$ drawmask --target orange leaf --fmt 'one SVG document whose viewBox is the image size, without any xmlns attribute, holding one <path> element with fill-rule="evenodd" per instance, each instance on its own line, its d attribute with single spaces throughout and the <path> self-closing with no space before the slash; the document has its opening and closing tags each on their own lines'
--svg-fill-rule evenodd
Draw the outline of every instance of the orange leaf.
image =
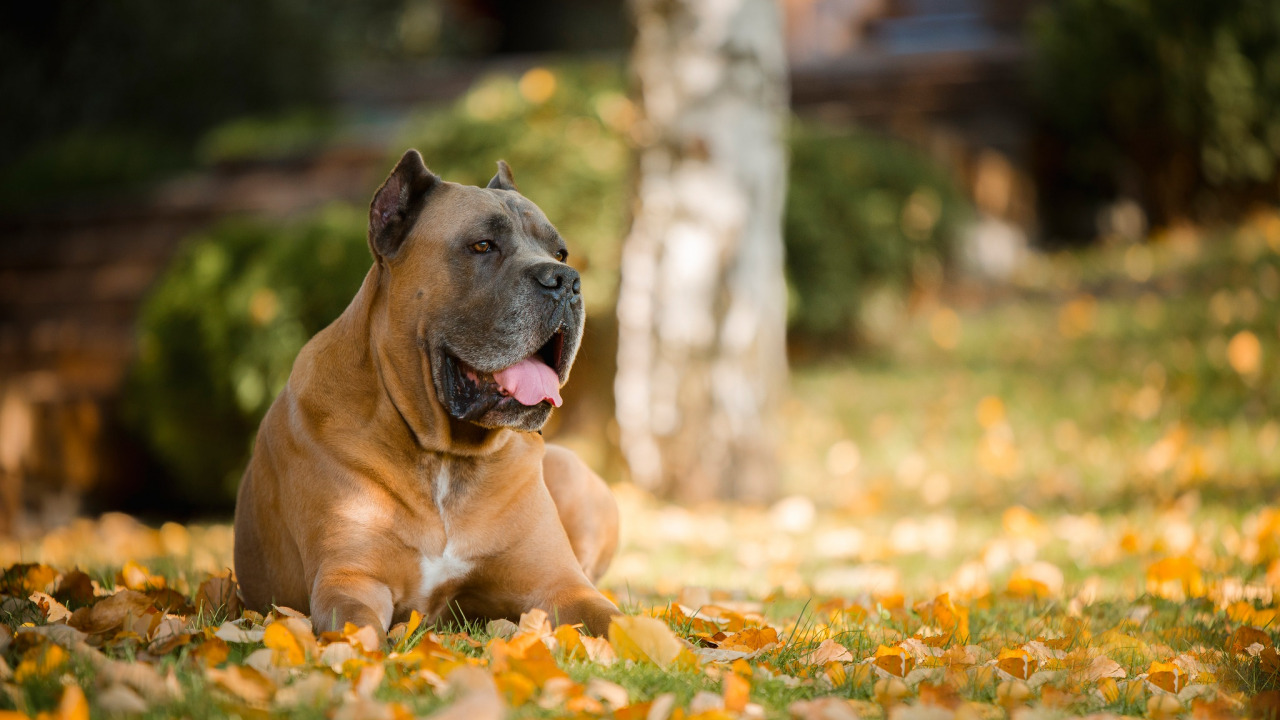
<svg viewBox="0 0 1280 720">
<path fill-rule="evenodd" d="M 997 663 L 998 668 L 1013 677 L 1022 680 L 1028 679 L 1037 670 L 1037 662 L 1029 653 L 1022 649 L 1009 650 L 1005 649 L 999 655 Z"/>
<path fill-rule="evenodd" d="M 734 673 L 727 673 L 723 679 L 723 694 L 725 710 L 735 713 L 740 713 L 744 711 L 749 701 L 750 689 L 750 681 Z"/>
<path fill-rule="evenodd" d="M 1261 645 L 1262 649 L 1272 647 L 1273 643 L 1269 635 L 1260 629 L 1249 626 L 1241 626 L 1234 631 L 1226 643 L 1226 649 L 1230 652 L 1241 654 L 1246 654 L 1246 648 L 1256 644 Z"/>
<path fill-rule="evenodd" d="M 77 685 L 72 684 L 64 687 L 55 715 L 56 720 L 89 720 L 90 716 L 88 703 L 82 689 Z"/>
<path fill-rule="evenodd" d="M 276 622 L 266 627 L 263 639 L 265 646 L 273 651 L 273 664 L 284 667 L 295 667 L 303 664 L 306 660 L 305 652 L 299 642 L 282 623 Z"/>
<path fill-rule="evenodd" d="M 902 648 L 897 646 L 886 646 L 882 645 L 877 648 L 873 661 L 875 665 L 891 675 L 898 677 L 904 677 L 915 667 L 915 659 Z"/>
<path fill-rule="evenodd" d="M 226 661 L 229 655 L 229 645 L 219 637 L 213 636 L 207 638 L 194 652 L 194 656 L 206 667 L 216 667 Z"/>
<path fill-rule="evenodd" d="M 1170 693 L 1178 693 L 1187 683 L 1187 673 L 1172 663 L 1153 662 L 1148 671 L 1147 681 L 1157 687 Z"/>
<path fill-rule="evenodd" d="M 609 642 L 613 647 L 619 658 L 651 663 L 660 667 L 666 668 L 676 661 L 684 648 L 664 621 L 653 618 L 640 616 L 619 616 L 614 618 L 608 633 Z"/>
</svg>

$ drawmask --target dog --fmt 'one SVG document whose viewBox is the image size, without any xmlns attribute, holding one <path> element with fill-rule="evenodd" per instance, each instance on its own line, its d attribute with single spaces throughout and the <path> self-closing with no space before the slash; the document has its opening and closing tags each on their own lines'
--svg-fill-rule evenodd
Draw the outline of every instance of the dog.
<svg viewBox="0 0 1280 720">
<path fill-rule="evenodd" d="M 504 161 L 485 189 L 445 181 L 428 170 L 417 150 L 407 151 L 375 194 L 369 212 L 368 241 L 375 262 L 345 312 L 301 348 L 286 386 L 265 414 L 237 496 L 234 562 L 245 606 L 264 612 L 273 604 L 310 612 L 316 632 L 369 625 L 383 633 L 416 610 L 427 620 L 518 618 L 524 611 L 541 607 L 558 623 L 582 624 L 591 634 L 604 634 L 619 611 L 592 583 L 605 572 L 618 542 L 618 509 L 606 483 L 569 450 L 544 443 L 540 431 L 560 397 L 582 337 L 584 316 L 579 274 L 568 265 L 565 242 L 539 208 L 520 194 Z"/>
</svg>

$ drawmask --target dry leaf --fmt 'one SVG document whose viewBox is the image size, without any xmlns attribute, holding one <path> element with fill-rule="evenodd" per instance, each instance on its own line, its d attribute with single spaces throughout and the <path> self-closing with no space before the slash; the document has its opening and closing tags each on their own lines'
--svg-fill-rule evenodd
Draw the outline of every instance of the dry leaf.
<svg viewBox="0 0 1280 720">
<path fill-rule="evenodd" d="M 797 720 L 859 720 L 860 717 L 848 701 L 838 697 L 821 697 L 813 700 L 792 702 L 788 707 L 787 711 L 791 717 Z"/>
<path fill-rule="evenodd" d="M 243 609 L 237 591 L 237 584 L 231 571 L 227 570 L 220 574 L 211 576 L 201 583 L 195 595 L 194 602 L 196 615 L 212 618 L 219 616 L 231 618 L 239 617 Z"/>
<path fill-rule="evenodd" d="M 451 705 L 438 712 L 428 716 L 432 720 L 499 720 L 506 716 L 506 709 L 491 676 L 479 668 L 463 666 L 451 673 L 448 679 L 448 691 L 457 698 Z"/>
<path fill-rule="evenodd" d="M 261 642 L 265 634 L 265 629 L 257 626 L 247 628 L 243 626 L 246 621 L 225 621 L 215 633 L 216 637 L 225 641 L 245 644 Z"/>
<path fill-rule="evenodd" d="M 48 594 L 41 592 L 35 592 L 30 595 L 29 599 L 35 603 L 48 623 L 59 623 L 64 622 L 71 617 L 71 612 L 61 603 Z"/>
<path fill-rule="evenodd" d="M 610 643 L 620 659 L 650 663 L 666 669 L 674 663 L 684 648 L 665 622 L 651 617 L 635 616 L 619 616 L 614 618 L 608 633 Z"/>
<path fill-rule="evenodd" d="M 585 690 L 585 694 L 599 700 L 614 710 L 628 706 L 630 702 L 629 695 L 626 689 L 620 685 L 600 678 L 593 678 L 588 681 Z"/>
<path fill-rule="evenodd" d="M 206 676 L 211 683 L 249 705 L 264 706 L 272 699 L 275 691 L 275 684 L 261 673 L 250 667 L 232 665 L 224 669 L 210 668 L 206 669 Z"/>
<path fill-rule="evenodd" d="M 130 714 L 139 715 L 147 712 L 150 708 L 142 696 L 128 686 L 115 684 L 96 694 L 95 705 L 109 713 Z"/>
<path fill-rule="evenodd" d="M 131 617 L 136 618 L 154 611 L 151 605 L 151 600 L 144 594 L 133 590 L 125 589 L 101 600 L 92 606 L 75 611 L 68 622 L 69 625 L 90 634 L 101 634 L 117 630 Z"/>
<path fill-rule="evenodd" d="M 854 660 L 849 650 L 832 639 L 828 638 L 821 643 L 816 649 L 798 659 L 800 663 L 811 665 L 825 665 L 831 662 L 848 662 Z"/>
</svg>

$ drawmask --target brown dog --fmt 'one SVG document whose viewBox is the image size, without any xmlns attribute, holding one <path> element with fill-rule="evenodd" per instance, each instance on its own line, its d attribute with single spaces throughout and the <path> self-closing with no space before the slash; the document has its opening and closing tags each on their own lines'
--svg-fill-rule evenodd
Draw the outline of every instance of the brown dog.
<svg viewBox="0 0 1280 720">
<path fill-rule="evenodd" d="M 288 382 L 261 422 L 254 452 L 239 490 L 235 522 L 235 565 L 245 603 L 261 611 L 274 604 L 311 612 L 317 629 L 341 628 L 346 621 L 385 630 L 417 609 L 429 622 L 443 617 L 516 618 L 527 609 L 542 608 L 560 623 L 583 623 L 591 633 L 602 634 L 618 611 L 591 583 L 606 569 L 617 544 L 617 508 L 607 486 L 569 450 L 545 445 L 539 432 L 559 398 L 580 341 L 584 319 L 578 273 L 565 263 L 565 244 L 540 210 L 517 191 L 505 162 L 486 189 L 445 182 L 427 170 L 417 150 L 405 154 L 372 200 L 368 236 L 375 263 L 346 311 L 302 348 Z"/>
</svg>

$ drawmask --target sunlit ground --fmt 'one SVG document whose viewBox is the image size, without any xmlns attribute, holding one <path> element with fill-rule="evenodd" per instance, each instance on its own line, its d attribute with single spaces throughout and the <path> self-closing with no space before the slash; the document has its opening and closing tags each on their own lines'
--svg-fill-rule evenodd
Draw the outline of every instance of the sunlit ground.
<svg viewBox="0 0 1280 720">
<path fill-rule="evenodd" d="M 302 678 L 324 676 L 310 709 L 368 701 L 381 712 L 426 713 L 456 695 L 476 701 L 496 698 L 530 716 L 711 717 L 802 716 L 985 717 L 1103 713 L 1226 717 L 1278 707 L 1280 656 L 1275 655 L 1275 592 L 1280 579 L 1280 218 L 1267 214 L 1230 233 L 1203 237 L 1191 229 L 1169 232 L 1147 244 L 1035 259 L 1012 287 L 996 289 L 963 286 L 870 304 L 866 321 L 879 349 L 850 361 L 834 357 L 796 371 L 783 459 L 785 498 L 770 507 L 670 507 L 625 484 L 614 487 L 623 509 L 623 546 L 602 585 L 629 610 L 663 616 L 685 645 L 650 627 L 628 627 L 604 647 L 577 651 L 566 635 L 538 644 L 536 622 L 506 642 L 510 627 L 469 628 L 466 637 L 445 633 L 433 661 L 414 656 L 414 674 L 362 675 L 361 667 L 410 661 L 359 650 L 351 667 L 287 654 L 217 656 L 218 622 L 185 620 L 188 638 L 150 659 L 175 671 L 187 694 L 165 707 L 191 713 L 192 698 L 211 692 L 213 715 L 249 708 L 302 712 L 286 690 Z M 104 593 L 115 584 L 146 590 L 155 577 L 190 598 L 208 574 L 231 565 L 229 525 L 149 528 L 115 514 L 81 522 L 24 544 L 0 546 L 0 560 L 86 568 Z M 34 713 L 68 694 L 38 685 L 62 671 L 37 665 L 40 642 L 11 647 L 9 660 L 29 664 L 23 680 L 5 680 L 14 706 Z M 116 627 L 88 637 L 111 656 L 155 648 L 154 624 L 130 638 Z M 68 676 L 85 686 L 94 707 L 111 684 L 80 668 Z M 254 669 L 257 692 L 227 677 L 240 658 Z M 480 679 L 447 681 L 454 666 L 480 663 Z M 50 622 L 48 609 L 26 616 L 10 604 L 11 619 Z M 42 589 L 9 576 L 10 595 Z M 835 705 L 794 704 L 828 696 Z M 272 619 L 249 617 L 248 630 Z M 617 685 L 588 684 L 598 674 Z"/>
</svg>

